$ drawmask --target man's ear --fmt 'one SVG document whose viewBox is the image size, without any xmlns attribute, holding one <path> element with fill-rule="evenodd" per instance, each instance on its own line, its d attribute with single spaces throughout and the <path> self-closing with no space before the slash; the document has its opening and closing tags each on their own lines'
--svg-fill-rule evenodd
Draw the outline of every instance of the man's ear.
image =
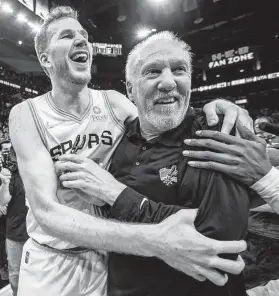
<svg viewBox="0 0 279 296">
<path fill-rule="evenodd" d="M 43 53 L 41 54 L 40 55 L 40 62 L 42 67 L 46 69 L 49 69 L 51 66 L 48 55 L 47 53 Z"/>
<path fill-rule="evenodd" d="M 126 81 L 126 89 L 128 98 L 133 102 L 135 102 L 133 92 L 133 87 L 131 82 L 130 81 Z"/>
</svg>

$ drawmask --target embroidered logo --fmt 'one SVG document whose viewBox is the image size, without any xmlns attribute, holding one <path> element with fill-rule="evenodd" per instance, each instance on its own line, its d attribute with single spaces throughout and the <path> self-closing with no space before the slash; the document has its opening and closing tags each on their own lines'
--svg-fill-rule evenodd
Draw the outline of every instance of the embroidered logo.
<svg viewBox="0 0 279 296">
<path fill-rule="evenodd" d="M 167 186 L 169 187 L 174 184 L 172 183 L 177 183 L 177 176 L 178 172 L 177 167 L 176 165 L 171 165 L 173 166 L 169 169 L 167 168 L 163 168 L 159 170 L 159 173 L 161 181 Z"/>
<path fill-rule="evenodd" d="M 101 109 L 97 106 L 93 106 L 93 112 L 96 114 L 100 114 L 101 113 Z"/>
</svg>

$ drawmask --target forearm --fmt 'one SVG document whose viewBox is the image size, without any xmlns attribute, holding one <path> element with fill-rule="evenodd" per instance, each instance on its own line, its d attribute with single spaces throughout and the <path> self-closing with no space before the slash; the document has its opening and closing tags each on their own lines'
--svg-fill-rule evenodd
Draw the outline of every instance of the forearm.
<svg viewBox="0 0 279 296">
<path fill-rule="evenodd" d="M 151 223 L 158 223 L 162 221 L 171 215 L 178 212 L 179 210 L 183 209 L 182 207 L 173 205 L 166 205 L 162 203 L 157 203 L 151 200 L 146 196 L 143 195 L 128 187 L 122 191 L 112 206 L 110 211 L 111 217 L 115 218 L 122 221 L 132 222 Z"/>
<path fill-rule="evenodd" d="M 254 184 L 251 188 L 252 189 L 258 193 L 270 206 L 278 215 L 279 213 L 279 170 L 273 167 L 268 174 L 267 174 L 260 180 Z"/>
<path fill-rule="evenodd" d="M 9 190 L 9 185 L 2 184 L 0 187 L 0 207 L 3 206 L 4 206 L 10 202 L 11 196 Z"/>
<path fill-rule="evenodd" d="M 144 225 L 128 224 L 91 216 L 66 206 L 57 203 L 51 206 L 48 210 L 37 217 L 44 231 L 54 236 L 68 241 L 76 245 L 90 248 L 129 254 L 145 256 L 155 256 L 156 251 L 156 241 L 155 236 L 157 231 L 155 231 L 156 228 L 152 225 Z"/>
</svg>

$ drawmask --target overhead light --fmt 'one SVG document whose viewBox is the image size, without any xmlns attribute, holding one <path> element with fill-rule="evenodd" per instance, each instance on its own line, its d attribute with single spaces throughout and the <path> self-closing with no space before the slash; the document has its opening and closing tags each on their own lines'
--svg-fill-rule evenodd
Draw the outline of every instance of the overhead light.
<svg viewBox="0 0 279 296">
<path fill-rule="evenodd" d="M 203 22 L 204 20 L 204 18 L 202 17 L 200 17 L 194 20 L 194 24 L 199 24 Z"/>
<path fill-rule="evenodd" d="M 152 32 L 156 32 L 158 30 L 153 28 L 151 31 Z"/>
<path fill-rule="evenodd" d="M 240 72 L 244 72 L 244 69 L 240 69 Z"/>
<path fill-rule="evenodd" d="M 22 41 L 20 39 L 18 42 L 19 45 L 22 45 Z"/>
<path fill-rule="evenodd" d="M 162 3 L 166 1 L 167 0 L 150 0 L 150 2 L 157 3 Z"/>
<path fill-rule="evenodd" d="M 126 19 L 126 15 L 120 15 L 117 17 L 117 21 L 120 22 L 124 22 Z"/>
<path fill-rule="evenodd" d="M 246 104 L 247 103 L 247 99 L 239 99 L 241 100 L 237 100 L 236 99 L 235 104 Z"/>
<path fill-rule="evenodd" d="M 25 15 L 20 13 L 19 13 L 17 17 L 17 20 L 20 22 L 24 23 L 28 21 Z"/>
<path fill-rule="evenodd" d="M 27 24 L 31 27 L 34 32 L 38 32 L 39 31 L 41 26 L 37 24 L 35 24 L 31 22 L 27 22 Z"/>
<path fill-rule="evenodd" d="M 216 77 L 220 77 L 220 74 L 217 74 Z"/>
<path fill-rule="evenodd" d="M 7 13 L 13 13 L 14 10 L 12 8 L 8 3 L 3 3 L 2 10 Z"/>
<path fill-rule="evenodd" d="M 34 32 L 39 32 L 39 31 L 41 27 L 40 25 L 35 25 L 37 24 L 33 25 L 32 29 L 33 29 Z"/>
<path fill-rule="evenodd" d="M 140 29 L 137 33 L 138 38 L 144 38 L 148 36 L 151 32 L 150 30 L 146 29 Z"/>
</svg>

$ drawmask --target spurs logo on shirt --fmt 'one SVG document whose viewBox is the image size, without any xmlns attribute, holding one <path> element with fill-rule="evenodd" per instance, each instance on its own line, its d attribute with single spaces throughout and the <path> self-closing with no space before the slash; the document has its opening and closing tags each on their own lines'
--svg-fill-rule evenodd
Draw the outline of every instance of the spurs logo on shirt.
<svg viewBox="0 0 279 296">
<path fill-rule="evenodd" d="M 118 121 L 110 105 L 109 101 L 105 92 L 94 90 L 89 90 L 90 98 L 90 102 L 85 112 L 80 118 L 56 107 L 49 93 L 33 99 L 28 100 L 29 106 L 41 138 L 51 156 L 53 161 L 57 161 L 59 156 L 63 154 L 74 153 L 95 160 L 99 163 L 103 163 L 104 168 L 108 168 L 113 153 L 120 141 L 125 131 L 124 125 Z M 58 181 L 57 197 L 60 203 L 81 211 L 87 212 L 91 215 L 98 216 L 102 215 L 99 207 L 85 203 L 76 191 L 65 188 Z M 41 244 L 46 244 L 52 247 L 65 249 L 75 247 L 77 247 L 67 242 L 50 236 L 44 232 L 34 218 L 30 208 L 27 218 L 27 226 L 29 235 Z"/>
<path fill-rule="evenodd" d="M 172 165 L 171 168 L 163 168 L 159 170 L 159 175 L 162 182 L 168 187 L 172 186 L 174 184 L 172 183 L 177 183 L 177 176 L 178 172 L 177 167 L 176 165 Z"/>
</svg>

